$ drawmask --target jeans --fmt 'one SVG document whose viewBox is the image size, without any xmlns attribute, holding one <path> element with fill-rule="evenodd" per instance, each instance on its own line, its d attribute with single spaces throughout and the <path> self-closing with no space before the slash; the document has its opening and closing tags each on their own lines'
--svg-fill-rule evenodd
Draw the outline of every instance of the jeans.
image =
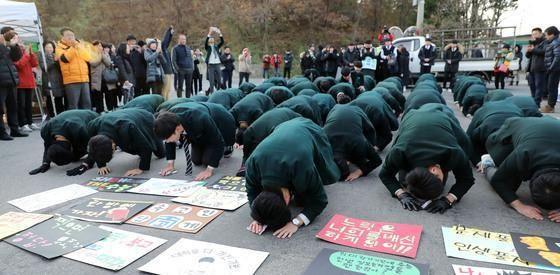
<svg viewBox="0 0 560 275">
<path fill-rule="evenodd" d="M 291 78 L 291 67 L 286 67 L 286 66 L 284 67 L 283 76 L 285 78 Z"/>
<path fill-rule="evenodd" d="M 221 64 L 208 64 L 208 69 L 207 67 L 208 75 L 208 79 L 210 84 L 209 87 L 209 91 L 208 89 L 207 95 L 213 93 L 214 89 L 215 88 L 219 89 L 221 77 Z"/>
<path fill-rule="evenodd" d="M 249 78 L 250 74 L 249 72 L 240 72 L 239 75 L 239 85 L 237 86 L 241 86 L 242 82 L 243 84 L 243 79 L 245 79 L 245 82 L 249 82 Z"/>
<path fill-rule="evenodd" d="M 178 80 L 176 90 L 177 88 L 177 98 L 183 97 L 182 96 L 182 94 L 184 86 L 186 86 L 186 90 L 185 97 L 189 98 L 191 96 L 192 92 L 193 70 L 194 69 L 179 69 L 177 74 Z"/>
<path fill-rule="evenodd" d="M 231 88 L 232 86 L 232 78 L 233 70 L 224 69 L 223 71 L 222 69 L 222 77 L 223 81 L 222 82 L 222 86 L 224 89 L 227 88 Z"/>
<path fill-rule="evenodd" d="M 65 89 L 66 97 L 68 103 L 67 110 L 76 109 L 84 109 L 91 110 L 91 102 L 89 88 L 89 83 L 73 83 L 65 85 Z"/>
<path fill-rule="evenodd" d="M 558 90 L 560 78 L 560 71 L 550 71 L 546 73 L 548 77 L 547 82 L 548 100 L 548 104 L 549 106 L 554 108 L 557 102 L 558 96 Z"/>
</svg>

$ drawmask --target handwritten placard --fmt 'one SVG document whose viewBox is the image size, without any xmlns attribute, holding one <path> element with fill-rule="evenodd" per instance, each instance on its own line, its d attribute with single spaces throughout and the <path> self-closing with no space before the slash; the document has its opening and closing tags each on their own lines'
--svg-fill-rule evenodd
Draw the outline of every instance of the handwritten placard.
<svg viewBox="0 0 560 275">
<path fill-rule="evenodd" d="M 539 265 L 548 266 L 555 268 L 560 268 L 560 238 L 549 237 L 529 234 L 514 233 L 510 233 L 516 251 L 521 258 L 526 261 L 532 262 Z"/>
<path fill-rule="evenodd" d="M 154 202 L 146 201 L 134 201 L 114 200 L 97 198 L 93 198 L 87 201 L 74 206 L 70 209 L 61 212 L 60 214 L 66 215 L 73 218 L 88 221 L 107 223 L 123 223 L 138 213 L 150 206 Z"/>
<path fill-rule="evenodd" d="M 149 180 L 144 178 L 120 177 L 97 177 L 81 185 L 94 189 L 98 191 L 105 192 L 111 192 L 118 193 L 125 192 Z"/>
<path fill-rule="evenodd" d="M 0 215 L 0 239 L 10 236 L 28 228 L 51 218 L 53 215 L 45 214 L 26 213 L 18 212 L 7 212 L 7 213 Z"/>
<path fill-rule="evenodd" d="M 78 198 L 84 197 L 96 193 L 98 191 L 76 184 L 69 185 L 49 190 L 39 193 L 13 200 L 7 202 L 26 212 L 33 212 Z"/>
<path fill-rule="evenodd" d="M 234 210 L 240 207 L 248 202 L 247 196 L 245 192 L 230 191 L 216 190 L 210 189 L 203 187 L 198 187 L 191 195 L 184 197 L 179 197 L 171 200 L 175 202 L 188 204 L 198 206 L 226 210 Z"/>
<path fill-rule="evenodd" d="M 173 196 L 171 197 L 185 196 L 191 194 L 191 192 L 195 187 L 204 185 L 206 182 L 196 181 L 189 181 L 169 179 L 151 178 L 151 179 L 140 185 L 136 187 L 129 190 L 128 192 L 135 193 L 154 195 L 165 196 Z"/>
<path fill-rule="evenodd" d="M 222 190 L 233 191 L 246 192 L 246 181 L 244 177 L 232 176 L 225 176 L 214 183 L 210 183 L 205 186 L 210 189 Z"/>
<path fill-rule="evenodd" d="M 469 266 L 459 265 L 453 265 L 454 274 L 457 275 L 555 275 L 551 273 L 543 273 L 531 271 L 517 271 L 502 269 L 489 268 Z"/>
</svg>

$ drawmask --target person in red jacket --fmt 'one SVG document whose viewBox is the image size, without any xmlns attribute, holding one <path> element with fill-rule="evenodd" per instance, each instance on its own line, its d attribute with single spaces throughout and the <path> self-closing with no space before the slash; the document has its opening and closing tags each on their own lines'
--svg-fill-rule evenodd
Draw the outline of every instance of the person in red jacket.
<svg viewBox="0 0 560 275">
<path fill-rule="evenodd" d="M 280 75 L 280 66 L 282 63 L 282 56 L 278 54 L 274 53 L 271 60 L 274 67 L 274 75 L 275 77 L 279 77 Z"/>
<path fill-rule="evenodd" d="M 37 57 L 33 52 L 31 45 L 29 45 L 26 50 L 23 45 L 20 46 L 23 54 L 21 59 L 14 63 L 18 71 L 20 81 L 17 90 L 18 114 L 18 119 L 20 130 L 29 132 L 41 129 L 32 122 L 32 99 L 33 91 L 36 87 L 36 84 L 33 69 L 38 67 L 38 62 Z"/>
<path fill-rule="evenodd" d="M 267 79 L 268 78 L 270 77 L 270 71 L 271 59 L 270 55 L 266 54 L 263 57 L 262 62 L 263 74 L 263 78 Z"/>
</svg>

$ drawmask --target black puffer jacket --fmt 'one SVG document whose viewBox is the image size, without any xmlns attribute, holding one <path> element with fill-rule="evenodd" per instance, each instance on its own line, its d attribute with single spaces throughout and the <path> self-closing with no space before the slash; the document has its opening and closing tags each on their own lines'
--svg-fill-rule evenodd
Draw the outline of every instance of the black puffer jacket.
<svg viewBox="0 0 560 275">
<path fill-rule="evenodd" d="M 560 71 L 560 39 L 559 37 L 555 37 L 546 47 L 544 60 L 545 66 L 547 71 Z"/>
<path fill-rule="evenodd" d="M 16 87 L 19 83 L 19 79 L 17 70 L 13 62 L 18 61 L 22 56 L 21 49 L 17 46 L 8 47 L 0 43 L 0 87 Z"/>
<path fill-rule="evenodd" d="M 529 52 L 526 53 L 526 57 L 531 59 L 530 64 L 529 71 L 534 73 L 535 72 L 543 72 L 546 70 L 544 64 L 544 56 L 545 50 L 548 44 L 548 40 L 547 42 L 544 38 L 540 38 L 535 41 L 535 45 L 533 50 Z"/>
</svg>

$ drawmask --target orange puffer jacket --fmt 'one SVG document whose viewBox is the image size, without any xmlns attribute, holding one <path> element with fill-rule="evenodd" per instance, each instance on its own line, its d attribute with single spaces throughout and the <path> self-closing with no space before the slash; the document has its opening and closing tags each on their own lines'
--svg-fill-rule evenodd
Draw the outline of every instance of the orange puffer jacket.
<svg viewBox="0 0 560 275">
<path fill-rule="evenodd" d="M 75 46 L 68 46 L 63 41 L 59 41 L 55 52 L 60 61 L 59 62 L 64 84 L 80 83 L 89 82 L 89 74 L 87 61 L 88 63 L 91 59 L 91 55 L 89 51 L 83 44 Z"/>
</svg>

